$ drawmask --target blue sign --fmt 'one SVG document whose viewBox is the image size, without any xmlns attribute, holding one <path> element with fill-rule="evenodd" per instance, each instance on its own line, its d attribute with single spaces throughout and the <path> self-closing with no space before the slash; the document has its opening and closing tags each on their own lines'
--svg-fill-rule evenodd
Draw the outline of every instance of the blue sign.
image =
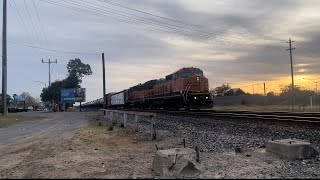
<svg viewBox="0 0 320 180">
<path fill-rule="evenodd" d="M 85 102 L 85 96 L 86 98 L 85 92 L 85 88 L 69 88 L 67 89 L 61 89 L 61 102 L 64 103 L 68 103 L 81 102 Z"/>
<path fill-rule="evenodd" d="M 14 97 L 14 101 L 19 102 L 25 101 L 26 99 L 26 97 L 25 96 L 21 96 L 17 95 L 18 96 L 12 96 Z"/>
</svg>

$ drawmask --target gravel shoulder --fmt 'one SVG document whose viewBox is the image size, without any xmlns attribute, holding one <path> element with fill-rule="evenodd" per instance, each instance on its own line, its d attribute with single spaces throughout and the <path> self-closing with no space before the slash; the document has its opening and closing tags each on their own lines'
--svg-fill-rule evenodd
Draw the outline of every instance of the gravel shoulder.
<svg viewBox="0 0 320 180">
<path fill-rule="evenodd" d="M 183 146 L 183 139 L 186 139 L 186 146 L 192 148 L 196 146 L 200 146 L 200 161 L 205 167 L 204 171 L 198 176 L 192 178 L 320 178 L 320 157 L 308 160 L 286 161 L 266 152 L 264 146 L 266 141 L 272 138 L 278 139 L 287 137 L 312 139 L 315 146 L 319 148 L 319 128 L 315 127 L 282 125 L 277 124 L 253 123 L 249 121 L 219 120 L 207 118 L 203 118 L 161 115 L 157 116 L 157 141 L 151 141 L 150 136 L 148 119 L 141 118 L 139 126 L 139 132 L 134 132 L 133 118 L 129 116 L 129 127 L 125 129 L 119 126 L 114 126 L 110 132 L 110 123 L 100 120 L 100 113 L 96 112 L 86 113 L 88 125 L 80 127 L 71 131 L 61 131 L 57 130 L 17 142 L 0 146 L 0 178 L 160 178 L 151 169 L 152 162 L 156 151 L 156 146 L 160 149 L 164 149 Z M 240 153 L 235 153 L 234 147 L 241 147 L 244 151 Z"/>
</svg>

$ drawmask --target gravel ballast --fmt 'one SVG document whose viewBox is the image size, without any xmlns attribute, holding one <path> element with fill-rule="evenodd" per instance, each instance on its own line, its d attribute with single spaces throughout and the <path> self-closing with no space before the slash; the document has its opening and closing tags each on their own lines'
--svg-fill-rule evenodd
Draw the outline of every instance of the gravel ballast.
<svg viewBox="0 0 320 180">
<path fill-rule="evenodd" d="M 268 155 L 271 158 L 268 154 L 265 158 L 260 164 L 267 163 L 256 170 L 250 171 L 249 176 L 247 171 L 239 172 L 233 174 L 221 173 L 221 176 L 212 171 L 220 171 L 216 168 L 219 167 L 221 172 L 225 171 L 232 166 L 237 166 L 234 159 L 228 160 L 233 162 L 226 162 L 223 153 L 230 153 L 234 152 L 235 148 L 250 149 L 254 151 L 258 151 L 265 148 L 266 142 L 270 140 L 293 138 L 311 141 L 313 146 L 319 150 L 320 148 L 320 126 L 311 123 L 299 124 L 291 122 L 284 122 L 238 119 L 188 116 L 175 115 L 157 114 L 156 121 L 157 133 L 166 132 L 165 139 L 176 138 L 185 139 L 187 147 L 199 146 L 203 156 L 208 166 L 212 166 L 212 163 L 217 163 L 217 156 L 220 156 L 221 166 L 210 167 L 212 173 L 206 173 L 201 178 L 240 178 L 244 177 L 253 178 L 316 178 L 320 177 L 320 155 L 312 159 L 291 161 L 279 160 L 272 160 L 272 162 L 280 161 L 278 164 L 270 163 L 274 165 L 269 167 Z M 145 126 L 148 130 L 149 118 L 141 118 L 140 124 Z M 263 157 L 257 157 L 256 159 L 252 158 L 252 161 L 259 161 Z M 247 158 L 252 155 L 248 155 L 240 158 Z M 238 165 L 240 169 L 245 165 Z M 242 172 L 243 176 L 239 176 Z"/>
</svg>

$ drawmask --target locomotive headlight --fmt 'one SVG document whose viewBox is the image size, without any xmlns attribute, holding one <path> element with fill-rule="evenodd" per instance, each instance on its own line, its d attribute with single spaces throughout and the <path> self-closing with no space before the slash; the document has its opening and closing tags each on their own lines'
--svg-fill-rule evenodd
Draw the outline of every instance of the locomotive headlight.
<svg viewBox="0 0 320 180">
<path fill-rule="evenodd" d="M 197 97 L 194 97 L 194 99 L 197 99 Z"/>
<path fill-rule="evenodd" d="M 199 81 L 199 77 L 197 77 L 197 81 Z"/>
<path fill-rule="evenodd" d="M 205 98 L 208 99 L 208 97 Z"/>
</svg>

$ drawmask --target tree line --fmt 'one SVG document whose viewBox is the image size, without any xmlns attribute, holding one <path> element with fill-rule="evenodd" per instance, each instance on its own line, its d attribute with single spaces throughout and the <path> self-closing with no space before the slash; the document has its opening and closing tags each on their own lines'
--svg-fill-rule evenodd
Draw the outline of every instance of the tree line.
<svg viewBox="0 0 320 180">
<path fill-rule="evenodd" d="M 209 91 L 211 92 L 213 96 L 219 97 L 224 96 L 231 96 L 248 95 L 252 95 L 254 94 L 247 93 L 242 90 L 243 89 L 237 88 L 236 90 L 231 87 L 230 85 L 222 84 L 222 85 L 215 88 Z M 298 95 L 314 95 L 317 93 L 314 91 L 312 91 L 305 88 L 301 86 L 297 85 L 295 85 L 294 88 L 294 93 Z M 284 85 L 280 86 L 280 92 L 279 96 L 291 96 L 292 92 L 293 92 L 292 85 L 290 84 L 286 85 Z M 276 96 L 276 93 L 272 91 L 271 91 L 266 94 L 268 96 Z M 256 94 L 254 95 L 258 95 L 260 94 Z"/>
</svg>

